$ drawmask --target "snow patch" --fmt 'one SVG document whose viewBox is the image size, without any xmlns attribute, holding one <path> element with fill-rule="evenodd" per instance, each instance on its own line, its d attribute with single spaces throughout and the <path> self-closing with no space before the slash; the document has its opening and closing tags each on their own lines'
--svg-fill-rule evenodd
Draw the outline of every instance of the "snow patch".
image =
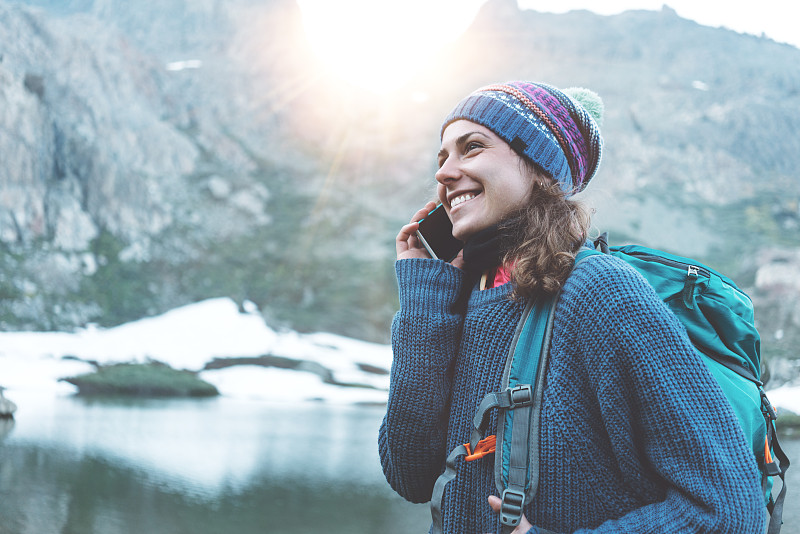
<svg viewBox="0 0 800 534">
<path fill-rule="evenodd" d="M 232 299 L 220 298 L 207 300 L 172 310 L 159 316 L 144 319 L 107 329 L 92 326 L 75 332 L 0 332 L 0 385 L 7 387 L 11 397 L 15 390 L 35 390 L 66 394 L 76 391 L 73 385 L 57 382 L 59 378 L 89 372 L 94 368 L 84 361 L 95 361 L 102 364 L 159 360 L 177 369 L 201 371 L 200 377 L 216 386 L 224 396 L 291 402 L 318 400 L 340 403 L 385 403 L 389 384 L 388 375 L 364 371 L 363 365 L 388 371 L 391 364 L 391 348 L 386 345 L 365 342 L 328 333 L 300 334 L 292 331 L 277 332 L 268 326 L 252 303 L 245 303 L 243 313 Z M 347 387 L 326 383 L 316 374 L 304 371 L 301 364 L 296 371 L 250 365 L 203 371 L 206 364 L 216 358 L 247 358 L 265 355 L 316 363 L 329 370 L 334 382 L 359 385 L 365 387 Z"/>
</svg>

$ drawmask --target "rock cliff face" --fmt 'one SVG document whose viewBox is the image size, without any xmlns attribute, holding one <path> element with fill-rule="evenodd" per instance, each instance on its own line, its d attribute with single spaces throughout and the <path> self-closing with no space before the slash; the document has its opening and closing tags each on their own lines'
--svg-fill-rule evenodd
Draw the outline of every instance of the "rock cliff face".
<svg viewBox="0 0 800 534">
<path fill-rule="evenodd" d="M 6 328 L 64 328 L 90 321 L 113 324 L 206 297 L 223 295 L 255 301 L 271 319 L 300 329 L 325 330 L 382 341 L 395 305 L 391 244 L 397 227 L 430 196 L 439 122 L 454 102 L 479 85 L 506 79 L 536 78 L 559 86 L 584 85 L 600 93 L 606 104 L 604 162 L 584 200 L 596 210 L 596 228 L 610 231 L 612 242 L 634 241 L 696 257 L 732 275 L 755 299 L 766 352 L 789 356 L 800 337 L 797 288 L 787 282 L 798 265 L 800 214 L 800 87 L 800 50 L 763 39 L 700 26 L 666 9 L 604 17 L 581 11 L 556 16 L 518 9 L 512 0 L 490 0 L 467 32 L 408 85 L 378 96 L 348 86 L 317 63 L 304 41 L 299 10 L 292 0 L 174 0 L 125 2 L 121 0 L 0 0 L 0 155 L 0 322 Z"/>
<path fill-rule="evenodd" d="M 5 244 L 47 243 L 64 252 L 84 251 L 101 228 L 129 239 L 138 239 L 157 233 L 174 222 L 173 208 L 162 200 L 177 189 L 182 178 L 194 171 L 199 150 L 172 125 L 163 120 L 166 109 L 158 78 L 159 65 L 130 46 L 121 35 L 114 34 L 93 18 L 84 18 L 79 31 L 93 34 L 91 44 L 81 37 L 72 24 L 3 6 L 0 40 L 14 44 L 14 54 L 7 52 L 0 64 L 3 115 L 0 124 L 4 140 L 2 216 L 0 238 Z"/>
<path fill-rule="evenodd" d="M 246 140 L 266 141 L 270 136 L 252 136 L 247 121 L 238 122 L 254 109 L 246 101 L 253 84 L 243 84 L 241 94 L 234 93 L 238 80 L 249 76 L 235 56 L 238 43 L 231 16 L 249 8 L 246 2 L 155 2 L 133 5 L 123 2 L 99 1 L 95 2 L 39 2 L 45 9 L 0 3 L 1 40 L 12 45 L 6 48 L 0 65 L 3 116 L 0 125 L 6 162 L 1 172 L 4 191 L 0 238 L 6 244 L 43 241 L 62 251 L 83 251 L 102 229 L 129 242 L 144 241 L 179 222 L 196 204 L 188 195 L 206 189 L 216 201 L 225 196 L 260 221 L 265 217 L 259 205 L 266 195 L 263 187 L 243 191 L 220 185 L 228 175 L 245 176 L 257 166 L 234 135 L 240 133 Z M 270 120 L 255 125 L 254 130 L 271 129 Z M 186 180 L 200 177 L 194 184 Z"/>
<path fill-rule="evenodd" d="M 156 76 L 157 64 L 90 16 L 68 21 L 48 18 L 43 12 L 0 3 L 0 40 L 6 44 L 0 63 L 0 151 L 4 156 L 0 174 L 0 241 L 3 245 L 5 280 L 5 310 L 9 321 L 47 323 L 45 309 L 54 304 L 50 296 L 78 290 L 82 276 L 94 274 L 96 259 L 89 253 L 91 241 L 103 230 L 129 241 L 145 240 L 175 222 L 175 207 L 163 201 L 180 189 L 180 181 L 194 169 L 198 150 L 162 119 L 164 109 Z M 84 312 L 68 320 L 82 319 L 95 308 L 90 303 Z"/>
</svg>

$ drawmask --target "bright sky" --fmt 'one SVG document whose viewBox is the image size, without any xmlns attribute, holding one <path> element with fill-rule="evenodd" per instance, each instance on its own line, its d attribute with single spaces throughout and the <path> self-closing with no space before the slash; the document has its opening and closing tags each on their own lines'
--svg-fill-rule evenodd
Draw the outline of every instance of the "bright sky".
<svg viewBox="0 0 800 534">
<path fill-rule="evenodd" d="M 456 38 L 469 26 L 478 10 L 486 0 L 405 0 L 399 1 L 377 0 L 298 0 L 310 44 L 318 56 L 336 72 L 358 85 L 378 92 L 403 81 L 431 55 L 431 50 L 436 50 Z"/>
<path fill-rule="evenodd" d="M 469 26 L 478 10 L 487 0 L 335 0 L 298 0 L 311 46 L 324 63 L 335 73 L 355 84 L 380 93 L 403 82 L 431 57 L 431 52 L 453 40 Z M 757 2 L 737 2 L 726 0 L 517 0 L 520 8 L 559 13 L 575 9 L 587 9 L 606 16 L 630 9 L 660 10 L 665 3 L 671 7 L 681 16 L 711 27 L 725 27 L 736 31 L 758 35 L 765 34 L 774 40 L 800 46 L 800 31 L 797 26 L 800 15 L 800 3 L 795 0 L 761 0 Z"/>
</svg>

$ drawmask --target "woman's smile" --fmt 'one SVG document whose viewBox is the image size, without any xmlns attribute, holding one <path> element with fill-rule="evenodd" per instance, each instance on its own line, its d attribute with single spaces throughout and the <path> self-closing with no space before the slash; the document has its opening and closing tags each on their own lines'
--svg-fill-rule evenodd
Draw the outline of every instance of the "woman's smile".
<svg viewBox="0 0 800 534">
<path fill-rule="evenodd" d="M 450 206 L 451 210 L 457 206 L 474 198 L 475 198 L 476 194 L 470 193 L 460 195 L 456 197 L 450 201 Z"/>
</svg>

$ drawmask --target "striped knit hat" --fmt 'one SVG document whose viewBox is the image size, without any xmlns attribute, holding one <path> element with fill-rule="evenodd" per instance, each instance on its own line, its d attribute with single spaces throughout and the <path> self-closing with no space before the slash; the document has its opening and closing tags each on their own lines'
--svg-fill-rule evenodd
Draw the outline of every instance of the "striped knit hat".
<svg viewBox="0 0 800 534">
<path fill-rule="evenodd" d="M 571 88 L 563 91 L 541 83 L 516 81 L 503 84 L 490 85 L 477 90 L 460 102 L 447 117 L 442 127 L 441 135 L 449 124 L 457 120 L 465 119 L 487 127 L 507 142 L 516 152 L 532 161 L 558 182 L 565 193 L 570 196 L 583 190 L 596 172 L 601 158 L 602 142 L 598 125 L 602 121 L 603 103 L 597 94 L 587 89 Z"/>
</svg>

